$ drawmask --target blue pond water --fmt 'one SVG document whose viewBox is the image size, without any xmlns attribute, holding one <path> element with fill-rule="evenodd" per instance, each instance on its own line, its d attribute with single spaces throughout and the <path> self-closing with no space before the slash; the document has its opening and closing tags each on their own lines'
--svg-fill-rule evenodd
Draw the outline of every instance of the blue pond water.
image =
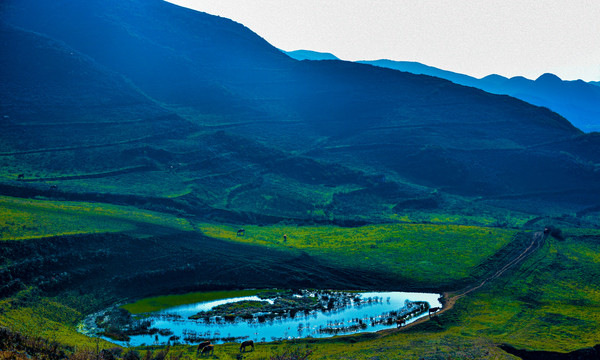
<svg viewBox="0 0 600 360">
<path fill-rule="evenodd" d="M 208 322 L 204 320 L 191 320 L 187 318 L 201 311 L 206 311 L 218 305 L 245 300 L 259 300 L 259 297 L 240 297 L 173 307 L 150 314 L 151 327 L 161 329 L 169 329 L 173 334 L 142 335 L 132 336 L 129 342 L 119 344 L 132 346 L 156 344 L 166 344 L 170 337 L 178 336 L 181 343 L 197 343 L 199 339 L 210 339 L 215 343 L 251 339 L 255 341 L 271 341 L 285 339 L 313 337 L 318 338 L 361 332 L 371 332 L 396 327 L 395 323 L 391 325 L 386 320 L 390 318 L 390 312 L 406 312 L 416 308 L 414 302 L 426 302 L 431 307 L 441 306 L 439 294 L 398 292 L 364 292 L 352 295 L 344 306 L 335 310 L 327 311 L 314 311 L 308 314 L 299 311 L 294 317 L 283 316 L 261 321 L 256 317 L 250 320 L 227 321 L 213 318 Z M 407 320 L 407 324 L 427 315 L 427 311 Z M 361 301 L 353 301 L 356 295 L 360 297 Z"/>
</svg>

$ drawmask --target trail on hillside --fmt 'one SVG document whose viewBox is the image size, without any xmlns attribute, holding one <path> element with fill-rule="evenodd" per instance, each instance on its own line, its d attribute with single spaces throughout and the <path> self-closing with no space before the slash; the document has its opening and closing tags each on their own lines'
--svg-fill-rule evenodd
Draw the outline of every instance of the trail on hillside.
<svg viewBox="0 0 600 360">
<path fill-rule="evenodd" d="M 545 232 L 539 231 L 532 234 L 530 244 L 521 252 L 513 257 L 505 264 L 491 275 L 482 280 L 468 286 L 456 292 L 447 292 L 443 294 L 442 308 L 434 314 L 436 316 L 443 313 L 453 308 L 457 300 L 479 289 L 488 283 L 502 276 L 506 271 L 525 259 L 536 251 L 541 247 L 548 236 Z M 398 329 L 394 329 L 391 331 L 401 331 L 425 322 L 432 318 L 428 316 L 419 319 Z"/>
</svg>

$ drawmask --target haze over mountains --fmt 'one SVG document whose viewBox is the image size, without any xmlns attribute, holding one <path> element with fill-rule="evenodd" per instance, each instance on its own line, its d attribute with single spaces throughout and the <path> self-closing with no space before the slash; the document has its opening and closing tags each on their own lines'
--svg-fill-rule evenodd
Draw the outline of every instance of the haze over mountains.
<svg viewBox="0 0 600 360">
<path fill-rule="evenodd" d="M 597 134 L 585 134 L 555 112 L 506 96 L 496 95 L 441 79 L 357 63 L 338 61 L 313 62 L 293 60 L 242 25 L 229 20 L 183 8 L 158 0 L 91 0 L 86 2 L 15 0 L 2 4 L 2 38 L 6 48 L 0 55 L 2 81 L 0 111 L 3 131 L 0 137 L 3 192 L 11 194 L 18 191 L 44 192 L 49 181 L 58 183 L 58 196 L 75 199 L 100 195 L 105 201 L 147 202 L 145 207 L 161 206 L 222 220 L 269 221 L 292 219 L 303 221 L 382 221 L 414 204 L 433 207 L 454 203 L 459 210 L 467 200 L 543 213 L 549 205 L 579 210 L 600 204 L 600 140 Z"/>
<path fill-rule="evenodd" d="M 402 71 L 433 76 L 449 80 L 457 84 L 479 88 L 489 93 L 510 95 L 535 105 L 549 108 L 567 118 L 571 123 L 585 132 L 600 131 L 600 89 L 596 87 L 600 82 L 568 81 L 563 80 L 552 74 L 545 74 L 533 81 L 520 76 L 509 78 L 498 75 L 490 75 L 480 79 L 466 75 L 440 69 L 416 62 L 385 60 L 366 60 L 358 62 Z M 285 53 L 298 60 L 329 60 L 338 59 L 332 54 L 320 53 L 307 50 L 297 50 Z"/>
<path fill-rule="evenodd" d="M 391 61 L 387 60 L 376 60 L 374 61 L 362 61 L 364 63 L 406 71 L 417 74 L 423 74 L 440 77 L 462 85 L 476 87 L 491 93 L 510 95 L 535 105 L 546 107 L 564 116 L 577 127 L 586 132 L 600 131 L 600 89 L 592 84 L 580 80 L 574 81 L 565 81 L 552 74 L 544 74 L 534 81 L 521 77 L 508 78 L 498 75 L 490 75 L 480 79 L 430 67 L 417 63 Z"/>
</svg>

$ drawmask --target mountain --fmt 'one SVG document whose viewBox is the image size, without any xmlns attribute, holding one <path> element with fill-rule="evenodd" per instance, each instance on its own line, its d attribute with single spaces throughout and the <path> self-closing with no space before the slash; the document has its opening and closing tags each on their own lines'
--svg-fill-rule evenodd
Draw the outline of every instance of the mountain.
<svg viewBox="0 0 600 360">
<path fill-rule="evenodd" d="M 7 51 L 0 56 L 0 75 L 2 79 L 0 108 L 2 131 L 0 155 L 8 168 L 17 173 L 43 172 L 45 177 L 60 176 L 65 167 L 76 167 L 87 172 L 98 172 L 117 167 L 144 167 L 150 164 L 139 161 L 125 161 L 118 153 L 106 152 L 108 143 L 118 147 L 159 137 L 164 138 L 189 131 L 194 126 L 187 121 L 153 101 L 118 74 L 110 71 L 74 49 L 45 36 L 9 26 L 0 23 L 0 37 Z M 65 159 L 54 154 L 61 154 L 61 149 L 71 149 L 72 155 Z M 83 162 L 83 155 L 87 153 L 92 156 Z"/>
<path fill-rule="evenodd" d="M 600 81 L 590 81 L 589 83 L 596 86 L 600 86 Z"/>
<path fill-rule="evenodd" d="M 415 74 L 420 74 L 438 77 L 441 78 L 446 79 L 455 83 L 472 87 L 471 82 L 478 80 L 469 76 L 449 71 L 443 70 L 416 62 L 387 60 L 383 59 L 382 60 L 362 61 L 357 62 L 387 68 L 403 71 Z"/>
<path fill-rule="evenodd" d="M 577 127 L 586 132 L 600 131 L 600 90 L 591 83 L 587 83 L 580 80 L 576 81 L 565 81 L 552 74 L 544 74 L 534 81 L 521 77 L 506 78 L 499 75 L 490 75 L 480 79 L 452 72 L 439 69 L 414 62 L 408 62 L 386 60 L 360 61 L 359 62 L 418 74 L 423 74 L 443 78 L 462 85 L 475 87 L 494 94 L 504 94 L 512 96 L 538 106 L 546 107 L 564 116 Z"/>
<path fill-rule="evenodd" d="M 502 206 L 542 213 L 554 208 L 579 210 L 600 203 L 597 137 L 585 134 L 555 112 L 506 96 L 494 95 L 475 88 L 458 85 L 443 79 L 344 61 L 298 61 L 281 52 L 241 24 L 157 0 L 93 0 L 82 2 L 67 0 L 15 0 L 2 3 L 1 12 L 7 40 L 0 61 L 11 66 L 1 75 L 12 80 L 2 87 L 3 121 L 16 130 L 0 135 L 3 161 L 0 189 L 4 194 L 124 203 L 226 222 L 330 222 L 346 224 L 387 221 L 414 204 L 438 207 L 447 206 L 459 212 L 474 201 L 483 206 Z M 52 54 L 40 44 L 51 43 Z M 82 70 L 73 64 L 72 52 Z M 72 78 L 71 71 L 82 73 Z"/>
<path fill-rule="evenodd" d="M 283 52 L 294 59 L 299 60 L 341 60 L 334 55 L 330 53 L 319 52 L 308 50 L 297 50 L 293 51 L 285 51 Z"/>
</svg>

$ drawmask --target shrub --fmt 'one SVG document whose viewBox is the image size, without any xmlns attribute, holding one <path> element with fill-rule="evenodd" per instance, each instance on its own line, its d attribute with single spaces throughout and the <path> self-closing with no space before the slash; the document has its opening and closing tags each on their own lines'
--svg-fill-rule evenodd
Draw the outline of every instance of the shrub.
<svg viewBox="0 0 600 360">
<path fill-rule="evenodd" d="M 97 359 L 97 353 L 89 349 L 77 349 L 74 353 L 69 356 L 69 360 L 88 360 Z"/>
<path fill-rule="evenodd" d="M 313 350 L 309 349 L 302 349 L 298 347 L 296 348 L 286 348 L 283 352 L 275 354 L 269 357 L 269 360 L 304 360 L 309 358 L 313 354 Z"/>
<path fill-rule="evenodd" d="M 123 359 L 124 360 L 140 360 L 141 358 L 139 353 L 135 350 L 131 350 L 124 354 Z"/>
</svg>

